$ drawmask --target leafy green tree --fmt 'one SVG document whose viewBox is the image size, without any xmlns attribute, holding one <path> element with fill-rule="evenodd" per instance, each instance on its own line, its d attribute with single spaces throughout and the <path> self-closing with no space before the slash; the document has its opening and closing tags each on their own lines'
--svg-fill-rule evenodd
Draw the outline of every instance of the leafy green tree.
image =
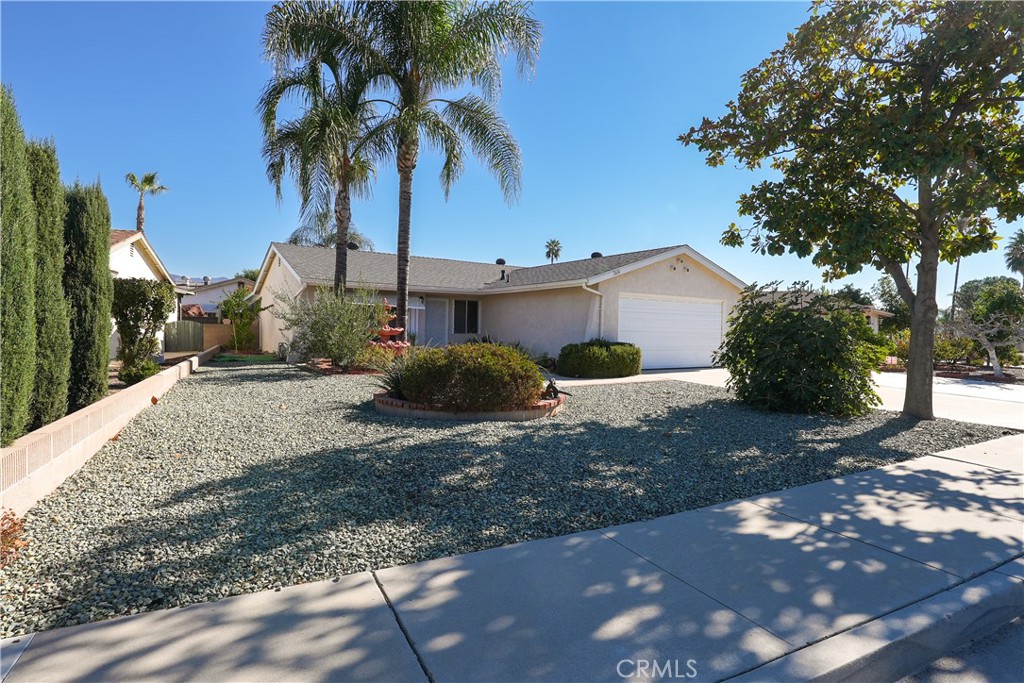
<svg viewBox="0 0 1024 683">
<path fill-rule="evenodd" d="M 118 278 L 113 281 L 113 292 L 112 313 L 120 339 L 118 358 L 122 364 L 119 377 L 128 384 L 132 384 L 156 373 L 159 369 L 150 357 L 159 352 L 158 333 L 162 330 L 176 303 L 174 288 L 166 282 L 140 278 Z"/>
<path fill-rule="evenodd" d="M 85 186 L 77 182 L 66 191 L 67 212 L 64 229 L 66 252 L 63 284 L 70 306 L 70 330 L 72 342 L 71 365 L 68 394 L 69 411 L 82 409 L 107 394 L 113 287 L 109 261 L 111 222 L 109 204 L 99 184 Z"/>
<path fill-rule="evenodd" d="M 872 286 L 871 291 L 875 301 L 881 309 L 894 315 L 890 318 L 883 318 L 879 325 L 881 332 L 891 333 L 910 329 L 911 319 L 910 308 L 898 291 L 893 279 L 889 276 L 883 276 Z"/>
<path fill-rule="evenodd" d="M 0 210 L 2 214 L 2 228 L 0 232 L 0 353 L 0 443 L 6 445 L 22 434 L 31 417 L 30 411 L 35 368 L 36 334 L 35 304 L 36 222 L 25 137 L 10 90 L 4 85 L 0 97 Z"/>
<path fill-rule="evenodd" d="M 258 278 L 260 273 L 261 268 L 246 268 L 236 273 L 234 277 L 239 278 L 245 278 L 251 280 L 255 282 Z"/>
<path fill-rule="evenodd" d="M 521 155 L 519 147 L 494 104 L 501 86 L 501 59 L 509 50 L 516 53 L 521 75 L 531 71 L 540 49 L 540 23 L 533 17 L 529 2 L 409 2 L 389 1 L 315 5 L 290 2 L 277 3 L 268 15 L 265 36 L 269 53 L 334 55 L 343 70 L 361 70 L 383 93 L 376 99 L 388 109 L 374 125 L 370 135 L 382 139 L 395 160 L 399 176 L 397 271 L 397 327 L 406 328 L 413 178 L 422 141 L 442 152 L 441 182 L 446 195 L 463 170 L 466 143 L 496 177 L 508 202 L 520 194 Z M 469 94 L 458 98 L 448 94 L 468 83 L 481 88 L 483 95 Z"/>
<path fill-rule="evenodd" d="M 52 141 L 28 143 L 29 170 L 36 215 L 36 328 L 37 344 L 33 393 L 31 427 L 37 428 L 61 418 L 67 412 L 67 394 L 70 371 L 71 347 L 68 304 L 63 287 L 63 273 L 65 254 L 64 225 L 67 208 L 55 145 Z"/>
<path fill-rule="evenodd" d="M 874 302 L 870 294 L 859 288 L 851 284 L 847 284 L 834 292 L 834 296 L 859 306 L 873 306 Z"/>
<path fill-rule="evenodd" d="M 220 306 L 223 317 L 231 321 L 232 327 L 232 346 L 234 351 L 251 350 L 256 342 L 253 326 L 262 311 L 270 307 L 260 307 L 260 300 L 250 299 L 251 292 L 245 288 L 237 289 L 221 301 Z"/>
<path fill-rule="evenodd" d="M 995 377 L 1003 377 L 998 347 L 1012 347 L 1024 341 L 1024 293 L 1015 279 L 1004 277 L 989 277 L 965 283 L 958 293 L 958 307 L 963 314 L 952 325 L 959 334 L 970 337 L 979 343 L 988 355 Z"/>
<path fill-rule="evenodd" d="M 1005 262 L 1008 269 L 1020 275 L 1024 278 L 1024 229 L 1018 229 L 1010 238 L 1005 248 Z"/>
<path fill-rule="evenodd" d="M 331 226 L 331 211 L 320 211 L 295 229 L 289 236 L 287 242 L 291 244 L 335 248 L 338 243 L 338 231 Z M 354 226 L 350 224 L 347 230 L 347 244 L 354 244 L 357 249 L 373 252 L 375 248 L 373 241 Z"/>
<path fill-rule="evenodd" d="M 706 152 L 708 165 L 719 166 L 731 157 L 753 170 L 768 162 L 779 178 L 761 182 L 739 198 L 740 214 L 753 220 L 748 230 L 730 225 L 722 242 L 736 246 L 748 239 L 756 252 L 774 255 L 789 252 L 812 258 L 830 280 L 873 266 L 888 273 L 911 312 L 911 344 L 904 414 L 932 419 L 932 355 L 937 314 L 936 291 L 938 263 L 996 247 L 995 218 L 1012 222 L 1024 213 L 1024 170 L 1020 142 L 1024 136 L 1019 104 L 1024 98 L 1024 9 L 1016 3 L 856 2 L 816 0 L 810 19 L 789 36 L 786 43 L 745 75 L 739 96 L 719 120 L 706 119 L 679 139 Z M 914 254 L 918 256 L 916 290 L 901 268 Z"/>
<path fill-rule="evenodd" d="M 546 251 L 545 256 L 552 264 L 560 258 L 561 250 L 561 245 L 559 240 L 555 239 L 551 239 L 546 242 L 545 247 Z"/>
<path fill-rule="evenodd" d="M 128 184 L 139 194 L 139 201 L 137 209 L 137 231 L 144 231 L 145 212 L 144 199 L 147 195 L 158 195 L 166 192 L 170 189 L 161 184 L 158 179 L 156 172 L 151 172 L 143 175 L 141 179 L 133 173 L 126 174 L 125 179 Z"/>
</svg>

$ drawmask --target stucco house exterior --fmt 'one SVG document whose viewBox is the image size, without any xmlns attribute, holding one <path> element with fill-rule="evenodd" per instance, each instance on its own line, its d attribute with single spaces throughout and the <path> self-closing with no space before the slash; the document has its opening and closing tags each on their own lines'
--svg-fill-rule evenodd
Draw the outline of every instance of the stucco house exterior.
<svg viewBox="0 0 1024 683">
<path fill-rule="evenodd" d="M 536 353 L 557 354 L 563 345 L 599 337 L 634 343 L 643 349 L 644 369 L 699 367 L 710 366 L 712 353 L 720 345 L 729 313 L 744 286 L 743 282 L 686 244 L 530 267 L 506 266 L 503 261 L 484 263 L 415 256 L 410 257 L 408 335 L 415 344 L 442 344 L 462 342 L 477 337 L 521 343 Z M 252 294 L 267 308 L 260 316 L 260 348 L 273 352 L 289 339 L 273 309 L 275 296 L 312 296 L 316 288 L 333 284 L 335 252 L 328 248 L 271 243 Z M 348 255 L 349 288 L 369 288 L 396 302 L 396 254 L 350 251 Z"/>
<path fill-rule="evenodd" d="M 110 271 L 113 278 L 138 278 L 165 281 L 175 287 L 177 304 L 166 322 L 178 321 L 180 312 L 181 297 L 189 292 L 178 287 L 142 231 L 134 230 L 115 230 L 110 232 Z M 110 340 L 110 358 L 115 359 L 119 347 L 120 339 L 115 325 Z M 157 336 L 162 350 L 164 342 L 162 330 Z"/>
<path fill-rule="evenodd" d="M 239 289 L 245 289 L 252 290 L 255 284 L 252 280 L 241 277 L 222 279 L 215 281 L 207 275 L 200 280 L 194 281 L 189 278 L 185 281 L 179 281 L 180 286 L 189 291 L 190 295 L 186 302 L 188 309 L 202 312 L 198 315 L 190 315 L 183 310 L 182 317 L 203 318 L 210 322 L 219 322 L 221 318 L 220 309 L 220 304 L 223 299 Z"/>
</svg>

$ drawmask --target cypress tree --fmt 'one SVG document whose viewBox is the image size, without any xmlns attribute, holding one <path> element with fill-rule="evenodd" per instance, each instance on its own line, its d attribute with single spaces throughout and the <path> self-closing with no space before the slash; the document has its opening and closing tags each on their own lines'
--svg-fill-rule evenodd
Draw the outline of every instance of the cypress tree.
<svg viewBox="0 0 1024 683">
<path fill-rule="evenodd" d="M 22 434 L 29 420 L 35 361 L 35 219 L 28 168 L 25 136 L 9 89 L 5 85 L 0 96 L 0 215 L 2 227 L 0 231 L 0 443 L 6 445 Z"/>
<path fill-rule="evenodd" d="M 80 409 L 103 397 L 108 390 L 109 339 L 112 331 L 111 312 L 113 286 L 109 268 L 111 218 L 108 202 L 99 184 L 86 186 L 77 182 L 66 191 L 67 210 L 64 234 L 67 249 L 64 273 L 64 289 L 68 296 L 72 345 L 68 396 L 69 412 Z"/>
<path fill-rule="evenodd" d="M 34 386 L 31 407 L 31 428 L 37 428 L 61 418 L 66 412 L 71 353 L 71 341 L 69 325 L 69 312 L 62 281 L 65 255 L 64 226 L 66 210 L 64 187 L 61 182 L 56 148 L 52 141 L 33 141 L 28 144 L 29 171 L 36 216 L 36 261 L 35 310 L 37 347 Z"/>
</svg>

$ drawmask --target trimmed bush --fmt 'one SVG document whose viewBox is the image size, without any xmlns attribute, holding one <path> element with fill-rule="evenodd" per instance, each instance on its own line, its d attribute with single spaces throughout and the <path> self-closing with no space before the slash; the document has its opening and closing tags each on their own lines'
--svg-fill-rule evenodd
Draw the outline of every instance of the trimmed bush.
<svg viewBox="0 0 1024 683">
<path fill-rule="evenodd" d="M 256 346 L 257 336 L 254 326 L 261 312 L 268 307 L 261 307 L 261 300 L 256 299 L 250 300 L 251 290 L 245 287 L 237 289 L 221 301 L 220 306 L 223 317 L 230 320 L 232 326 L 231 349 L 237 351 L 254 350 Z"/>
<path fill-rule="evenodd" d="M 543 387 L 543 379 L 538 368 L 526 353 L 500 344 L 461 344 L 440 348 L 417 349 L 402 360 L 398 371 L 400 388 L 396 397 L 427 405 L 434 409 L 452 412 L 486 412 L 527 409 L 539 400 Z M 392 372 L 388 381 L 394 381 Z"/>
<path fill-rule="evenodd" d="M 715 355 L 715 361 L 730 370 L 729 386 L 741 401 L 757 409 L 797 413 L 822 413 L 843 417 L 864 414 L 881 401 L 873 389 L 871 374 L 885 359 L 886 343 L 871 331 L 864 315 L 844 301 L 805 290 L 778 297 L 774 284 L 762 287 L 752 286 L 744 290 L 729 319 L 730 327 L 720 348 Z"/>
<path fill-rule="evenodd" d="M 560 350 L 556 365 L 557 372 L 563 376 L 593 378 L 610 378 L 636 375 L 641 372 L 642 360 L 641 350 L 635 345 L 623 342 L 614 342 L 602 339 L 595 339 L 587 342 L 567 345 Z"/>
<path fill-rule="evenodd" d="M 32 196 L 25 136 L 9 89 L 5 85 L 0 94 L 0 207 L 2 213 L 0 228 L 0 443 L 6 445 L 24 433 L 31 416 L 31 402 L 36 362 L 35 278 L 36 258 L 35 250 L 36 232 L 35 210 Z"/>
<path fill-rule="evenodd" d="M 169 283 L 141 278 L 119 278 L 114 280 L 114 297 L 111 310 L 120 338 L 118 358 L 123 363 L 118 377 L 127 384 L 133 384 L 157 372 L 159 368 L 149 357 L 159 352 L 159 343 L 156 336 L 163 328 L 175 305 L 174 289 Z"/>
<path fill-rule="evenodd" d="M 284 329 L 291 332 L 290 350 L 298 355 L 303 362 L 324 357 L 330 359 L 335 366 L 347 367 L 355 365 L 366 347 L 384 325 L 388 317 L 386 306 L 372 291 L 359 291 L 354 294 L 339 294 L 329 287 L 320 287 L 311 298 L 299 297 L 294 299 L 282 294 L 275 294 L 275 315 L 284 322 Z"/>
<path fill-rule="evenodd" d="M 67 210 L 64 234 L 67 249 L 63 280 L 70 307 L 70 329 L 72 342 L 71 365 L 68 394 L 69 411 L 74 411 L 87 406 L 104 396 L 108 389 L 109 346 L 112 328 L 111 315 L 113 287 L 109 264 L 111 223 L 109 205 L 99 184 L 87 186 L 76 183 L 66 191 Z"/>
<path fill-rule="evenodd" d="M 65 255 L 64 228 L 66 209 L 64 186 L 61 181 L 56 148 L 52 141 L 34 141 L 28 144 L 29 167 L 36 218 L 36 318 L 37 350 L 32 405 L 31 427 L 35 429 L 61 418 L 67 412 L 67 394 L 70 371 L 71 347 L 68 306 L 62 282 Z"/>
</svg>

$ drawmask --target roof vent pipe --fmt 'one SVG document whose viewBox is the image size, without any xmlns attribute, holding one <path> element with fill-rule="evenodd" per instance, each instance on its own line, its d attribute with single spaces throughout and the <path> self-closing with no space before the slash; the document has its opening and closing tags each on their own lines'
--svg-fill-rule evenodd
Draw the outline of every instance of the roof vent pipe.
<svg viewBox="0 0 1024 683">
<path fill-rule="evenodd" d="M 495 261 L 496 265 L 506 265 L 506 260 L 502 258 L 499 258 Z"/>
<path fill-rule="evenodd" d="M 500 274 L 500 278 L 498 278 L 502 281 L 504 281 L 506 276 L 506 272 L 505 269 L 502 269 Z"/>
<path fill-rule="evenodd" d="M 210 276 L 203 276 L 203 282 L 204 286 L 207 285 L 211 284 L 211 280 Z"/>
<path fill-rule="evenodd" d="M 594 259 L 598 258 L 602 258 L 603 256 L 601 252 L 594 252 L 591 254 L 591 258 Z"/>
</svg>

